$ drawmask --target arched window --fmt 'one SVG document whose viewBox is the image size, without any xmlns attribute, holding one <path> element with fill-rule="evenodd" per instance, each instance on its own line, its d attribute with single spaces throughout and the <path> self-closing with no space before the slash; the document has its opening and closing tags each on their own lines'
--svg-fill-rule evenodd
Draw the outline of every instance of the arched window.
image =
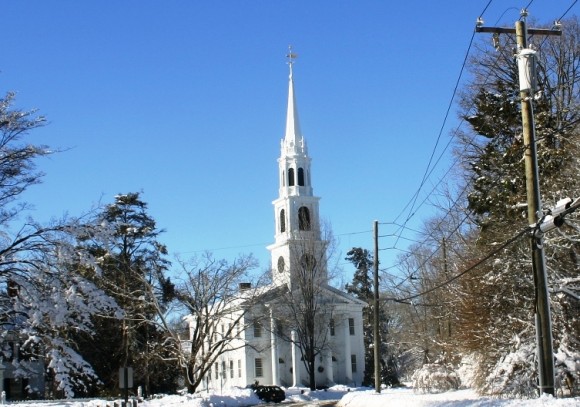
<svg viewBox="0 0 580 407">
<path fill-rule="evenodd" d="M 286 224 L 285 215 L 285 211 L 286 210 L 282 209 L 280 211 L 280 232 L 282 233 L 286 231 L 286 227 L 285 222 Z"/>
<path fill-rule="evenodd" d="M 298 168 L 298 185 L 300 186 L 304 186 L 304 172 L 303 168 Z"/>
<path fill-rule="evenodd" d="M 294 177 L 294 169 L 292 168 L 291 167 L 288 171 L 288 185 L 290 186 L 294 186 L 295 182 Z"/>
<path fill-rule="evenodd" d="M 309 211 L 307 207 L 300 207 L 298 211 L 299 225 L 299 230 L 306 231 L 310 230 L 311 228 L 311 224 L 310 215 Z"/>
</svg>

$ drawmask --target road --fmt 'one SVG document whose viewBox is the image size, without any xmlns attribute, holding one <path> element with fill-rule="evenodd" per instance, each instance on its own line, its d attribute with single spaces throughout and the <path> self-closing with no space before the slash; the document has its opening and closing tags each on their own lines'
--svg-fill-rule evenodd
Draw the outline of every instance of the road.
<svg viewBox="0 0 580 407">
<path fill-rule="evenodd" d="M 265 405 L 271 406 L 292 407 L 332 407 L 336 406 L 339 400 L 319 400 L 317 401 L 313 400 L 311 401 L 289 402 L 277 403 L 279 404 L 273 403 L 269 403 Z"/>
</svg>

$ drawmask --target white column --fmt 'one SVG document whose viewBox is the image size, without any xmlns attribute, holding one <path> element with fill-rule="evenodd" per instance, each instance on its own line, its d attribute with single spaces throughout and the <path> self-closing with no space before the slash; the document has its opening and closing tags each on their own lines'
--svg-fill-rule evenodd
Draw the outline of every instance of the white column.
<svg viewBox="0 0 580 407">
<path fill-rule="evenodd" d="M 325 353 L 326 353 L 326 368 L 328 384 L 330 385 L 334 384 L 333 369 L 333 362 L 332 362 L 334 341 L 332 336 L 330 334 L 330 326 L 327 330 L 327 335 L 328 341 L 327 346 L 329 347 Z"/>
<path fill-rule="evenodd" d="M 348 385 L 352 384 L 352 376 L 351 353 L 351 341 L 349 325 L 349 319 L 347 314 L 344 320 L 344 335 L 345 347 L 344 345 L 345 353 L 345 380 Z"/>
<path fill-rule="evenodd" d="M 326 359 L 326 364 L 327 378 L 330 385 L 334 384 L 333 369 L 332 354 L 333 356 L 332 350 L 329 349 L 327 352 Z"/>
<path fill-rule="evenodd" d="M 277 344 L 275 332 L 275 321 L 273 317 L 273 312 L 270 308 L 270 331 L 271 353 L 272 384 L 279 385 L 278 380 L 278 361 Z"/>
<path fill-rule="evenodd" d="M 293 387 L 298 387 L 300 380 L 300 362 L 297 347 L 295 343 L 296 339 L 296 333 L 293 329 L 291 332 L 292 350 L 292 360 L 293 382 Z"/>
</svg>

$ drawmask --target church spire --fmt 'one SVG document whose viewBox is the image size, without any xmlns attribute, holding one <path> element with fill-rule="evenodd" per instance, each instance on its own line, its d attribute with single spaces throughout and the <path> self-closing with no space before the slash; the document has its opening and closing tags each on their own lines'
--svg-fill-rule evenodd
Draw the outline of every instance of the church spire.
<svg viewBox="0 0 580 407">
<path fill-rule="evenodd" d="M 278 160 L 279 168 L 279 197 L 273 201 L 276 227 L 275 242 L 267 248 L 271 251 L 273 269 L 272 274 L 274 284 L 283 284 L 292 285 L 292 280 L 299 278 L 300 272 L 307 265 L 317 264 L 322 276 L 326 276 L 326 258 L 325 252 L 326 242 L 321 240 L 319 213 L 319 198 L 313 195 L 313 190 L 311 180 L 311 160 L 308 154 L 305 140 L 301 132 L 298 119 L 293 79 L 293 64 L 296 56 L 291 49 L 287 56 L 290 70 L 286 130 L 284 138 L 281 142 L 281 154 Z"/>
<path fill-rule="evenodd" d="M 300 127 L 294 89 L 293 74 L 293 67 L 294 61 L 298 55 L 292 52 L 292 48 L 290 45 L 289 52 L 287 55 L 289 68 L 289 81 L 288 102 L 285 137 L 282 144 L 283 153 L 291 155 L 296 154 L 307 154 L 307 148 L 306 143 L 302 135 Z"/>
</svg>

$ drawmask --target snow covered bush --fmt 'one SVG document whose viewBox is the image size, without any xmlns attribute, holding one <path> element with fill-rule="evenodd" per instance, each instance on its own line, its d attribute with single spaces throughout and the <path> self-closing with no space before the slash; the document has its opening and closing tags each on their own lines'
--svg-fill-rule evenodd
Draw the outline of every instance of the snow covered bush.
<svg viewBox="0 0 580 407">
<path fill-rule="evenodd" d="M 435 364 L 425 364 L 419 369 L 415 371 L 412 377 L 413 386 L 415 391 L 427 393 L 434 393 L 460 389 L 460 380 L 458 374 L 450 365 L 434 363 Z"/>
<path fill-rule="evenodd" d="M 54 384 L 54 389 L 48 387 L 46 391 L 57 390 L 58 396 L 72 397 L 78 392 L 85 392 L 89 385 L 99 382 L 95 372 L 76 350 L 75 338 L 82 336 L 92 336 L 94 329 L 92 317 L 96 315 L 106 315 L 113 319 L 121 318 L 122 312 L 116 302 L 92 281 L 100 278 L 100 271 L 95 267 L 93 259 L 77 248 L 78 237 L 94 229 L 73 219 L 51 227 L 32 224 L 21 230 L 23 237 L 10 244 L 0 245 L 0 253 L 5 253 L 5 257 L 0 260 L 0 284 L 10 288 L 0 303 L 0 319 L 3 328 L 0 332 L 0 356 L 9 357 L 10 368 L 15 378 L 30 378 L 43 371 L 42 364 L 46 369 L 45 374 Z M 11 342 L 18 342 L 19 354 L 15 356 L 9 353 Z M 82 274 L 93 273 L 92 280 Z"/>
<path fill-rule="evenodd" d="M 486 379 L 484 393 L 495 395 L 530 398 L 537 396 L 537 379 L 535 362 L 536 352 L 535 344 L 532 340 L 526 343 L 522 343 L 518 348 L 502 357 L 496 364 L 494 368 Z"/>
<path fill-rule="evenodd" d="M 580 383 L 580 352 L 573 350 L 570 341 L 569 335 L 564 335 L 555 354 L 556 361 L 555 366 L 556 383 L 555 384 L 556 390 L 559 396 L 572 396 L 577 395 L 578 383 Z"/>
<path fill-rule="evenodd" d="M 466 388 L 476 388 L 478 370 L 477 369 L 478 364 L 480 359 L 480 355 L 474 353 L 463 355 L 456 371 L 460 379 L 461 387 Z"/>
</svg>

